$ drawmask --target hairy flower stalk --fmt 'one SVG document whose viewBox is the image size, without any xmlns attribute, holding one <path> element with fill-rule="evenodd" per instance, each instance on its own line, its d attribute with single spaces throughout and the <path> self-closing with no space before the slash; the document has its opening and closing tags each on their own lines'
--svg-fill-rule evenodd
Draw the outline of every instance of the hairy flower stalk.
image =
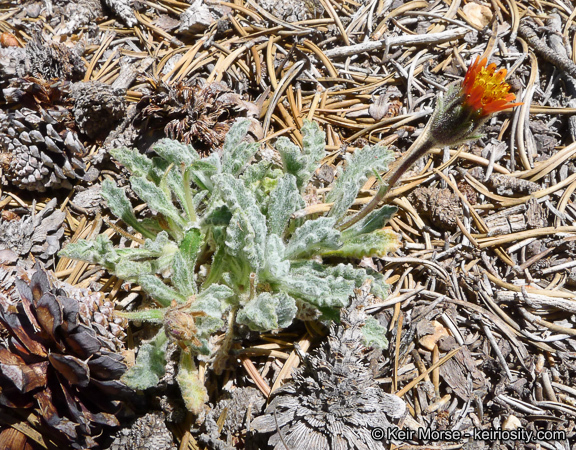
<svg viewBox="0 0 576 450">
<path fill-rule="evenodd" d="M 507 73 L 506 69 L 502 68 L 497 71 L 495 62 L 486 67 L 487 59 L 477 57 L 474 63 L 469 67 L 465 77 L 461 84 L 450 86 L 444 97 L 440 96 L 431 118 L 421 134 L 394 168 L 388 172 L 380 189 L 370 202 L 357 214 L 347 222 L 340 226 L 340 229 L 346 229 L 365 217 L 384 199 L 388 191 L 417 160 L 436 147 L 453 146 L 480 137 L 478 131 L 491 115 L 497 112 L 523 104 L 521 103 L 511 103 L 516 98 L 514 93 L 509 93 L 510 85 L 504 81 Z"/>
</svg>

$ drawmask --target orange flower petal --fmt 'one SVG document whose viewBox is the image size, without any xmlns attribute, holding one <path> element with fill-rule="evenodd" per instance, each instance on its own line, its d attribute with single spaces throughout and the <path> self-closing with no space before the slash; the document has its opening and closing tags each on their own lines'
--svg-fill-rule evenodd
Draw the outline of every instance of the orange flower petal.
<svg viewBox="0 0 576 450">
<path fill-rule="evenodd" d="M 491 114 L 500 111 L 512 108 L 516 106 L 522 105 L 525 103 L 522 102 L 518 103 L 512 103 L 514 104 L 506 103 L 502 106 L 498 106 L 494 104 L 488 105 L 485 109 L 486 114 Z"/>
<path fill-rule="evenodd" d="M 516 99 L 515 95 L 508 92 L 511 87 L 504 81 L 508 71 L 504 68 L 497 70 L 497 65 L 493 62 L 486 67 L 487 59 L 483 58 L 480 62 L 480 57 L 476 57 L 475 61 L 470 66 L 461 85 L 461 91 L 464 95 L 464 105 L 478 111 L 481 116 L 486 116 L 495 112 L 511 108 L 523 103 L 510 104 L 509 102 Z"/>
<path fill-rule="evenodd" d="M 491 102 L 483 107 L 483 113 L 488 114 L 490 114 L 507 108 L 507 103 L 509 103 L 505 100 L 499 100 Z"/>
</svg>

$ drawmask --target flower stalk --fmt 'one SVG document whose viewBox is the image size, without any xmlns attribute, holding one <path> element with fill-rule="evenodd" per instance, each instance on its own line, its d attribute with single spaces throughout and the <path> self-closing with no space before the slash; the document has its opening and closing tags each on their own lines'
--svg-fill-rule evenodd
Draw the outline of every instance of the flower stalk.
<svg viewBox="0 0 576 450">
<path fill-rule="evenodd" d="M 494 113 L 520 105 L 523 103 L 510 103 L 516 99 L 515 94 L 509 93 L 510 85 L 504 81 L 507 73 L 506 69 L 502 68 L 497 71 L 494 63 L 486 66 L 487 60 L 477 57 L 475 61 L 469 68 L 464 79 L 460 85 L 453 85 L 449 87 L 445 95 L 438 98 L 436 107 L 424 130 L 397 164 L 384 178 L 384 182 L 370 202 L 359 212 L 346 222 L 340 225 L 339 230 L 347 229 L 365 217 L 377 207 L 380 202 L 384 200 L 389 190 L 413 164 L 431 150 L 437 147 L 452 146 L 480 137 L 479 129 Z"/>
<path fill-rule="evenodd" d="M 349 220 L 339 227 L 340 230 L 345 230 L 358 222 L 364 218 L 377 207 L 380 202 L 384 200 L 391 187 L 395 185 L 400 178 L 415 162 L 437 146 L 436 140 L 432 139 L 429 132 L 431 121 L 430 120 L 424 130 L 399 161 L 385 176 L 382 184 L 377 192 L 370 202 Z"/>
</svg>

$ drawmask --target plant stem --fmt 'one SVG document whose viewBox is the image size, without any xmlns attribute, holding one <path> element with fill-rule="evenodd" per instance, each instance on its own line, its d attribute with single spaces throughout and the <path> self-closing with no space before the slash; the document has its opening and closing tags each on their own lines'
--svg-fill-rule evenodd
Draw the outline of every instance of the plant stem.
<svg viewBox="0 0 576 450">
<path fill-rule="evenodd" d="M 219 375 L 225 370 L 227 361 L 228 361 L 234 341 L 236 317 L 239 307 L 235 305 L 228 314 L 228 322 L 224 338 L 221 342 L 220 346 L 213 360 L 212 366 L 215 373 Z"/>
<path fill-rule="evenodd" d="M 184 182 L 184 192 L 187 212 L 191 222 L 195 222 L 197 219 L 193 201 L 193 196 L 191 188 L 191 183 L 190 179 L 191 175 L 191 171 L 187 170 L 182 167 L 182 170 Z"/>
<path fill-rule="evenodd" d="M 436 147 L 437 143 L 433 140 L 429 133 L 430 121 L 420 135 L 391 171 L 383 178 L 384 183 L 380 187 L 377 193 L 367 205 L 349 220 L 337 228 L 342 231 L 357 223 L 373 211 L 384 198 L 389 190 L 412 165 L 429 151 Z"/>
<path fill-rule="evenodd" d="M 399 162 L 383 179 L 387 188 L 392 188 L 405 172 L 419 159 L 431 150 L 437 146 L 436 142 L 431 137 L 428 132 L 428 125 L 410 148 L 402 157 Z"/>
</svg>

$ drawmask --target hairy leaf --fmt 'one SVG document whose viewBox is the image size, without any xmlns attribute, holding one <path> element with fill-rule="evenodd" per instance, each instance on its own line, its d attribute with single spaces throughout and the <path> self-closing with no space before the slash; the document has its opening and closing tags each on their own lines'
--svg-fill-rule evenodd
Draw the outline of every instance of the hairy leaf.
<svg viewBox="0 0 576 450">
<path fill-rule="evenodd" d="M 310 177 L 317 169 L 321 160 L 325 155 L 325 134 L 319 127 L 318 123 L 307 120 L 305 120 L 301 130 L 303 137 L 303 146 L 302 151 L 306 158 L 306 172 L 310 173 Z M 304 181 L 307 183 L 308 179 Z"/>
<path fill-rule="evenodd" d="M 139 197 L 146 201 L 150 208 L 162 214 L 166 217 L 171 219 L 177 224 L 184 227 L 186 224 L 179 211 L 173 204 L 171 200 L 162 189 L 151 182 L 141 177 L 132 177 L 131 182 L 133 190 L 137 193 Z"/>
<path fill-rule="evenodd" d="M 200 342 L 199 346 L 192 343 L 188 344 L 190 349 L 194 354 L 210 355 L 210 350 L 208 339 L 212 334 L 221 328 L 224 324 L 223 320 L 219 317 L 207 316 L 199 316 L 195 320 L 197 331 L 197 336 Z"/>
<path fill-rule="evenodd" d="M 242 142 L 248 131 L 250 124 L 250 120 L 239 120 L 230 129 L 227 135 L 223 146 L 222 159 L 222 172 L 234 175 L 239 174 L 259 149 L 259 143 L 252 143 Z"/>
<path fill-rule="evenodd" d="M 165 191 L 167 197 L 175 196 L 182 210 L 185 211 L 188 217 L 193 217 L 193 213 L 190 209 L 191 206 L 188 202 L 187 195 L 189 187 L 184 186 L 184 178 L 180 168 L 160 158 L 156 157 L 153 160 L 155 176 L 152 181 Z"/>
<path fill-rule="evenodd" d="M 213 154 L 209 157 L 192 163 L 186 170 L 190 173 L 190 177 L 199 188 L 205 190 L 212 191 L 214 187 L 211 178 L 215 175 L 220 172 L 220 160 L 216 154 Z"/>
<path fill-rule="evenodd" d="M 150 257 L 155 256 L 161 256 L 165 251 L 165 247 L 172 247 L 173 251 L 177 249 L 177 247 L 171 239 L 166 231 L 162 231 L 153 239 L 146 239 L 142 248 L 143 253 L 147 252 Z"/>
<path fill-rule="evenodd" d="M 292 269 L 290 273 L 275 283 L 281 290 L 296 298 L 300 299 L 319 308 L 338 308 L 346 306 L 349 302 L 349 298 L 353 293 L 355 286 L 354 282 L 341 277 L 336 277 L 317 272 L 310 269 L 304 270 L 296 269 Z"/>
<path fill-rule="evenodd" d="M 222 172 L 234 175 L 238 175 L 248 163 L 251 158 L 255 155 L 259 148 L 259 143 L 253 143 L 241 142 L 235 149 L 231 155 L 223 161 Z"/>
<path fill-rule="evenodd" d="M 189 297 L 196 292 L 196 287 L 194 281 L 194 265 L 190 265 L 185 259 L 181 252 L 177 252 L 174 256 L 172 263 L 173 274 L 171 281 L 176 290 L 185 297 Z"/>
<path fill-rule="evenodd" d="M 389 343 L 385 335 L 387 331 L 373 316 L 367 316 L 364 327 L 363 326 L 362 331 L 364 338 L 364 342 L 367 347 L 372 347 L 379 348 L 385 350 L 387 349 Z"/>
<path fill-rule="evenodd" d="M 261 212 L 252 193 L 246 188 L 243 182 L 228 174 L 223 174 L 217 177 L 218 185 L 222 198 L 232 213 L 232 217 L 226 231 L 226 245 L 232 255 L 244 257 L 255 271 L 262 263 L 267 231 L 265 217 Z"/>
<path fill-rule="evenodd" d="M 298 191 L 296 184 L 296 178 L 292 175 L 286 174 L 279 179 L 276 187 L 270 195 L 267 214 L 268 230 L 269 234 L 275 234 L 282 236 L 293 212 L 304 207 L 305 203 Z"/>
<path fill-rule="evenodd" d="M 232 217 L 232 214 L 226 205 L 221 205 L 211 209 L 210 211 L 205 214 L 202 220 L 201 225 L 205 227 L 208 226 L 219 226 L 223 225 L 226 226 L 229 224 Z"/>
<path fill-rule="evenodd" d="M 351 156 L 346 157 L 347 162 L 346 169 L 339 168 L 337 178 L 332 189 L 326 197 L 326 202 L 333 202 L 334 204 L 328 214 L 329 217 L 333 217 L 338 220 L 345 215 L 349 208 L 355 200 L 360 189 L 368 179 L 367 175 L 375 171 L 384 171 L 390 162 L 394 160 L 393 153 L 384 148 L 377 146 L 367 146 L 362 149 L 357 151 Z"/>
<path fill-rule="evenodd" d="M 201 414 L 204 408 L 204 404 L 208 401 L 208 394 L 206 389 L 200 379 L 198 371 L 190 354 L 186 352 L 182 352 L 180 361 L 178 375 L 175 377 L 178 383 L 187 409 L 194 414 L 197 415 Z"/>
<path fill-rule="evenodd" d="M 165 356 L 165 351 L 168 340 L 163 331 L 160 331 L 151 342 L 143 344 L 140 348 L 137 356 L 135 365 L 128 369 L 122 377 L 122 381 L 131 388 L 143 390 L 157 385 L 161 377 L 164 376 L 166 363 Z"/>
<path fill-rule="evenodd" d="M 66 257 L 74 259 L 83 260 L 91 263 L 98 264 L 114 272 L 116 264 L 120 261 L 117 251 L 107 235 L 98 235 L 94 241 L 81 240 L 75 243 L 68 244 L 59 254 Z"/>
<path fill-rule="evenodd" d="M 131 204 L 126 195 L 124 189 L 117 187 L 115 183 L 109 180 L 104 180 L 102 183 L 102 196 L 106 201 L 110 209 L 115 216 L 123 220 L 125 223 L 133 228 L 144 236 L 150 238 L 154 237 L 154 233 L 145 228 L 138 220 L 134 214 Z"/>
<path fill-rule="evenodd" d="M 237 294 L 242 294 L 248 292 L 250 281 L 249 277 L 252 271 L 250 265 L 245 259 L 231 255 L 227 252 L 225 246 L 221 246 L 214 255 L 210 271 L 202 287 L 205 289 L 215 283 L 225 284 L 231 288 Z"/>
<path fill-rule="evenodd" d="M 155 275 L 142 275 L 138 277 L 138 282 L 147 293 L 159 304 L 165 307 L 170 306 L 173 299 L 180 303 L 184 303 L 187 298 L 175 290 L 169 287 L 164 283 Z"/>
<path fill-rule="evenodd" d="M 224 285 L 216 284 L 212 284 L 201 292 L 198 296 L 195 305 L 200 304 L 201 301 L 205 300 L 208 302 L 214 300 L 218 302 L 223 302 L 227 300 L 234 295 L 234 291 L 228 287 Z"/>
<path fill-rule="evenodd" d="M 139 321 L 145 321 L 158 324 L 163 323 L 164 316 L 169 308 L 160 308 L 158 309 L 148 309 L 144 310 L 127 312 L 123 311 L 115 311 L 114 313 L 116 316 L 124 318 L 128 320 Z"/>
<path fill-rule="evenodd" d="M 280 137 L 276 142 L 276 148 L 280 154 L 285 172 L 292 175 L 296 178 L 296 185 L 301 192 L 306 186 L 314 172 L 318 167 L 318 163 L 324 155 L 324 140 L 320 145 L 317 138 L 324 135 L 316 125 L 303 128 L 306 134 L 304 137 L 305 148 L 302 150 L 285 137 Z"/>
<path fill-rule="evenodd" d="M 189 166 L 194 162 L 199 160 L 199 156 L 192 146 L 181 143 L 177 141 L 164 138 L 166 139 L 162 139 L 152 146 L 152 149 L 163 159 L 169 163 L 174 165 L 179 169 L 181 165 Z"/>
<path fill-rule="evenodd" d="M 398 208 L 395 206 L 385 205 L 380 208 L 373 211 L 355 224 L 342 232 L 342 239 L 344 240 L 364 234 L 367 234 L 384 227 Z"/>
<path fill-rule="evenodd" d="M 152 169 L 152 160 L 146 156 L 141 154 L 136 148 L 131 150 L 124 147 L 110 150 L 110 154 L 130 171 L 134 175 L 144 177 L 148 177 Z"/>
<path fill-rule="evenodd" d="M 321 253 L 328 250 L 339 248 L 342 244 L 340 240 L 340 232 L 334 228 L 335 223 L 335 219 L 322 217 L 317 219 L 307 221 L 295 231 L 288 244 L 286 250 L 286 259 L 296 259 L 309 256 L 314 253 Z"/>
<path fill-rule="evenodd" d="M 236 322 L 246 325 L 253 331 L 267 331 L 287 327 L 292 323 L 297 311 L 296 303 L 294 299 L 285 293 L 282 292 L 274 295 L 264 292 L 246 304 L 238 314 Z"/>
<path fill-rule="evenodd" d="M 252 189 L 268 175 L 272 162 L 262 160 L 257 163 L 249 165 L 245 170 L 241 177 L 245 184 L 247 188 Z"/>
<path fill-rule="evenodd" d="M 318 167 L 320 160 L 324 157 L 325 149 L 325 134 L 320 129 L 317 123 L 305 120 L 302 128 L 303 140 L 303 148 L 301 149 L 293 144 L 285 137 L 279 138 L 276 142 L 276 148 L 280 154 L 285 172 L 295 176 L 298 189 L 302 191 L 306 186 L 311 177 Z"/>
<path fill-rule="evenodd" d="M 335 266 L 319 263 L 315 261 L 300 261 L 292 263 L 292 273 L 303 273 L 310 272 L 319 277 L 328 277 L 343 278 L 352 282 L 355 288 L 360 288 L 366 280 L 371 280 L 371 293 L 379 298 L 384 299 L 388 294 L 388 286 L 384 281 L 383 275 L 370 269 L 366 269 L 347 264 L 342 263 Z"/>
<path fill-rule="evenodd" d="M 153 272 L 152 265 L 149 261 L 141 262 L 133 261 L 126 259 L 121 259 L 116 265 L 114 272 L 117 277 L 124 280 L 131 281 L 136 281 L 139 276 L 149 274 Z"/>
<path fill-rule="evenodd" d="M 285 246 L 281 238 L 275 234 L 271 234 L 268 238 L 265 256 L 265 265 L 262 271 L 260 271 L 260 276 L 266 279 L 277 279 L 288 274 L 290 267 L 290 261 L 285 259 Z"/>
<path fill-rule="evenodd" d="M 180 245 L 178 252 L 174 255 L 173 264 L 173 273 L 172 282 L 175 288 L 184 296 L 188 297 L 196 293 L 195 272 L 196 261 L 199 253 L 204 242 L 204 237 L 199 229 L 191 229 L 186 234 Z"/>
<path fill-rule="evenodd" d="M 349 257 L 359 259 L 367 256 L 376 257 L 382 257 L 389 253 L 398 249 L 400 243 L 397 235 L 392 229 L 381 229 L 370 233 L 357 236 L 344 240 L 343 245 L 337 249 L 333 250 L 322 250 L 318 252 L 324 256 Z"/>
</svg>

